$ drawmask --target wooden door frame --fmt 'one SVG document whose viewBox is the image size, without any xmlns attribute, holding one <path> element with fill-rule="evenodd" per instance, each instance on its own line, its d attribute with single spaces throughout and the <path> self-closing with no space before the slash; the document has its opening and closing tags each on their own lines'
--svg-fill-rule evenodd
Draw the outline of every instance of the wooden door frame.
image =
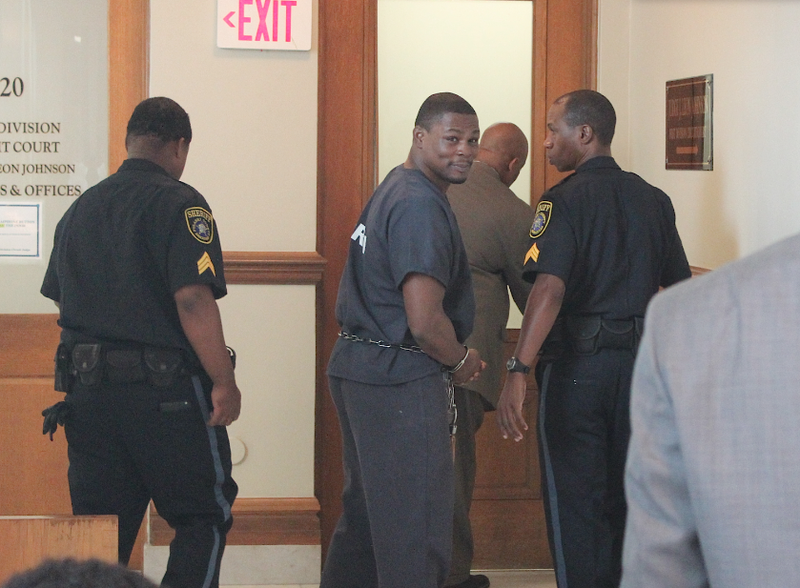
<svg viewBox="0 0 800 588">
<path fill-rule="evenodd" d="M 148 96 L 149 14 L 149 0 L 108 0 L 108 73 L 109 95 L 109 124 L 108 165 L 109 173 L 115 171 L 126 157 L 125 140 L 127 122 L 136 105 Z"/>
<path fill-rule="evenodd" d="M 376 91 L 377 53 L 377 0 L 340 0 L 333 2 L 319 1 L 318 166 L 317 251 L 327 263 L 325 274 L 317 289 L 317 366 L 315 449 L 315 493 L 320 505 L 323 559 L 341 510 L 342 469 L 339 424 L 328 389 L 325 367 L 337 337 L 338 328 L 334 312 L 339 280 L 345 263 L 350 233 L 364 205 L 377 183 L 377 95 Z M 596 87 L 597 37 L 597 0 L 534 0 L 534 19 L 532 112 L 531 189 L 535 199 L 562 176 L 547 163 L 543 144 L 547 108 L 559 95 L 575 89 Z"/>
</svg>

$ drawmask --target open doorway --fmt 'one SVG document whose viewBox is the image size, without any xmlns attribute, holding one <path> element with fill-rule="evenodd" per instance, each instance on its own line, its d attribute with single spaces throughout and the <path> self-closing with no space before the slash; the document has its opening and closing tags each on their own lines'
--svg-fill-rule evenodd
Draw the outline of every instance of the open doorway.
<svg viewBox="0 0 800 588">
<path fill-rule="evenodd" d="M 497 122 L 514 122 L 531 139 L 533 48 L 533 2 L 514 0 L 378 0 L 377 65 L 378 125 L 378 179 L 403 162 L 408 154 L 416 111 L 427 96 L 436 92 L 451 91 L 464 97 L 476 109 L 482 130 Z M 473 567 L 481 569 L 511 569 L 552 567 L 547 546 L 538 470 L 538 451 L 535 435 L 530 435 L 519 445 L 501 438 L 491 413 L 487 413 L 484 423 L 477 435 L 478 472 L 471 514 L 475 544 Z M 526 165 L 512 189 L 525 202 L 531 203 L 530 165 Z M 537 392 L 532 385 L 527 409 L 529 422 L 535 422 Z M 520 312 L 513 305 L 509 335 L 515 338 L 521 319 Z"/>
</svg>

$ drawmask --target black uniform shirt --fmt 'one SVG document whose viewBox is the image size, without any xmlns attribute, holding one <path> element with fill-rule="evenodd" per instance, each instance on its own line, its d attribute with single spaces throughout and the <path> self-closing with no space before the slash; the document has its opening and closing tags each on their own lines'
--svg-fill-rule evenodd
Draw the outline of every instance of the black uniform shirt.
<svg viewBox="0 0 800 588">
<path fill-rule="evenodd" d="M 624 319 L 636 316 L 643 316 L 648 302 L 661 285 L 665 287 L 692 276 L 675 223 L 675 214 L 669 197 L 634 174 L 622 171 L 611 157 L 601 156 L 588 160 L 571 175 L 545 193 L 537 207 L 530 233 L 531 245 L 525 259 L 525 278 L 532 282 L 538 272 L 556 275 L 566 283 L 566 291 L 560 315 L 581 315 L 598 314 L 609 319 Z"/>
<path fill-rule="evenodd" d="M 75 201 L 57 225 L 53 250 L 41 290 L 42 294 L 60 303 L 60 325 L 66 330 L 89 337 L 109 341 L 139 343 L 192 350 L 180 324 L 173 293 L 186 285 L 209 284 L 216 298 L 224 296 L 226 291 L 220 243 L 213 217 L 206 201 L 196 190 L 172 177 L 158 165 L 143 159 L 127 159 L 115 174 L 88 190 Z"/>
<path fill-rule="evenodd" d="M 351 238 L 347 263 L 340 284 L 336 308 L 336 317 L 343 331 L 362 337 L 393 344 L 416 345 L 408 326 L 401 285 L 409 274 L 418 273 L 433 277 L 445 287 L 443 310 L 452 322 L 459 341 L 464 342 L 472 330 L 475 309 L 469 265 L 456 220 L 445 196 L 420 171 L 399 167 L 390 172 L 375 192 L 363 211 Z M 329 361 L 328 374 L 369 384 L 393 384 L 411 381 L 439 371 L 441 365 L 425 354 L 339 339 Z"/>
</svg>

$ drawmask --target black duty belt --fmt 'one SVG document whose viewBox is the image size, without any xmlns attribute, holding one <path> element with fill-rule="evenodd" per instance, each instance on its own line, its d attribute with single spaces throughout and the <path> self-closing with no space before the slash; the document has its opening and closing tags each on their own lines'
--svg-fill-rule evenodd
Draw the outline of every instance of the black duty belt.
<svg viewBox="0 0 800 588">
<path fill-rule="evenodd" d="M 179 376 L 197 372 L 181 349 L 165 348 L 131 344 L 117 344 L 102 342 L 60 344 L 57 350 L 55 360 L 56 390 L 69 392 L 73 381 L 88 386 L 93 386 L 103 382 L 115 384 L 129 384 L 147 381 L 154 386 L 164 387 L 172 385 Z"/>
<path fill-rule="evenodd" d="M 630 350 L 635 353 L 638 347 L 642 332 L 644 321 L 643 317 L 634 317 L 627 319 L 605 319 L 598 315 L 574 316 L 558 317 L 542 348 L 542 359 L 552 359 L 568 354 L 579 356 L 592 356 L 602 349 Z"/>
</svg>

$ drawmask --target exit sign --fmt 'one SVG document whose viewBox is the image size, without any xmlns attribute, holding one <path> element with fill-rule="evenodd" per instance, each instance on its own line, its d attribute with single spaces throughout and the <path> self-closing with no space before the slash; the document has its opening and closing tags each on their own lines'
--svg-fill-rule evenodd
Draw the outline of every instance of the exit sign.
<svg viewBox="0 0 800 588">
<path fill-rule="evenodd" d="M 232 48 L 266 50 L 286 50 L 307 51 L 311 49 L 312 26 L 312 0 L 218 0 L 217 9 L 217 47 L 222 48 Z"/>
</svg>

